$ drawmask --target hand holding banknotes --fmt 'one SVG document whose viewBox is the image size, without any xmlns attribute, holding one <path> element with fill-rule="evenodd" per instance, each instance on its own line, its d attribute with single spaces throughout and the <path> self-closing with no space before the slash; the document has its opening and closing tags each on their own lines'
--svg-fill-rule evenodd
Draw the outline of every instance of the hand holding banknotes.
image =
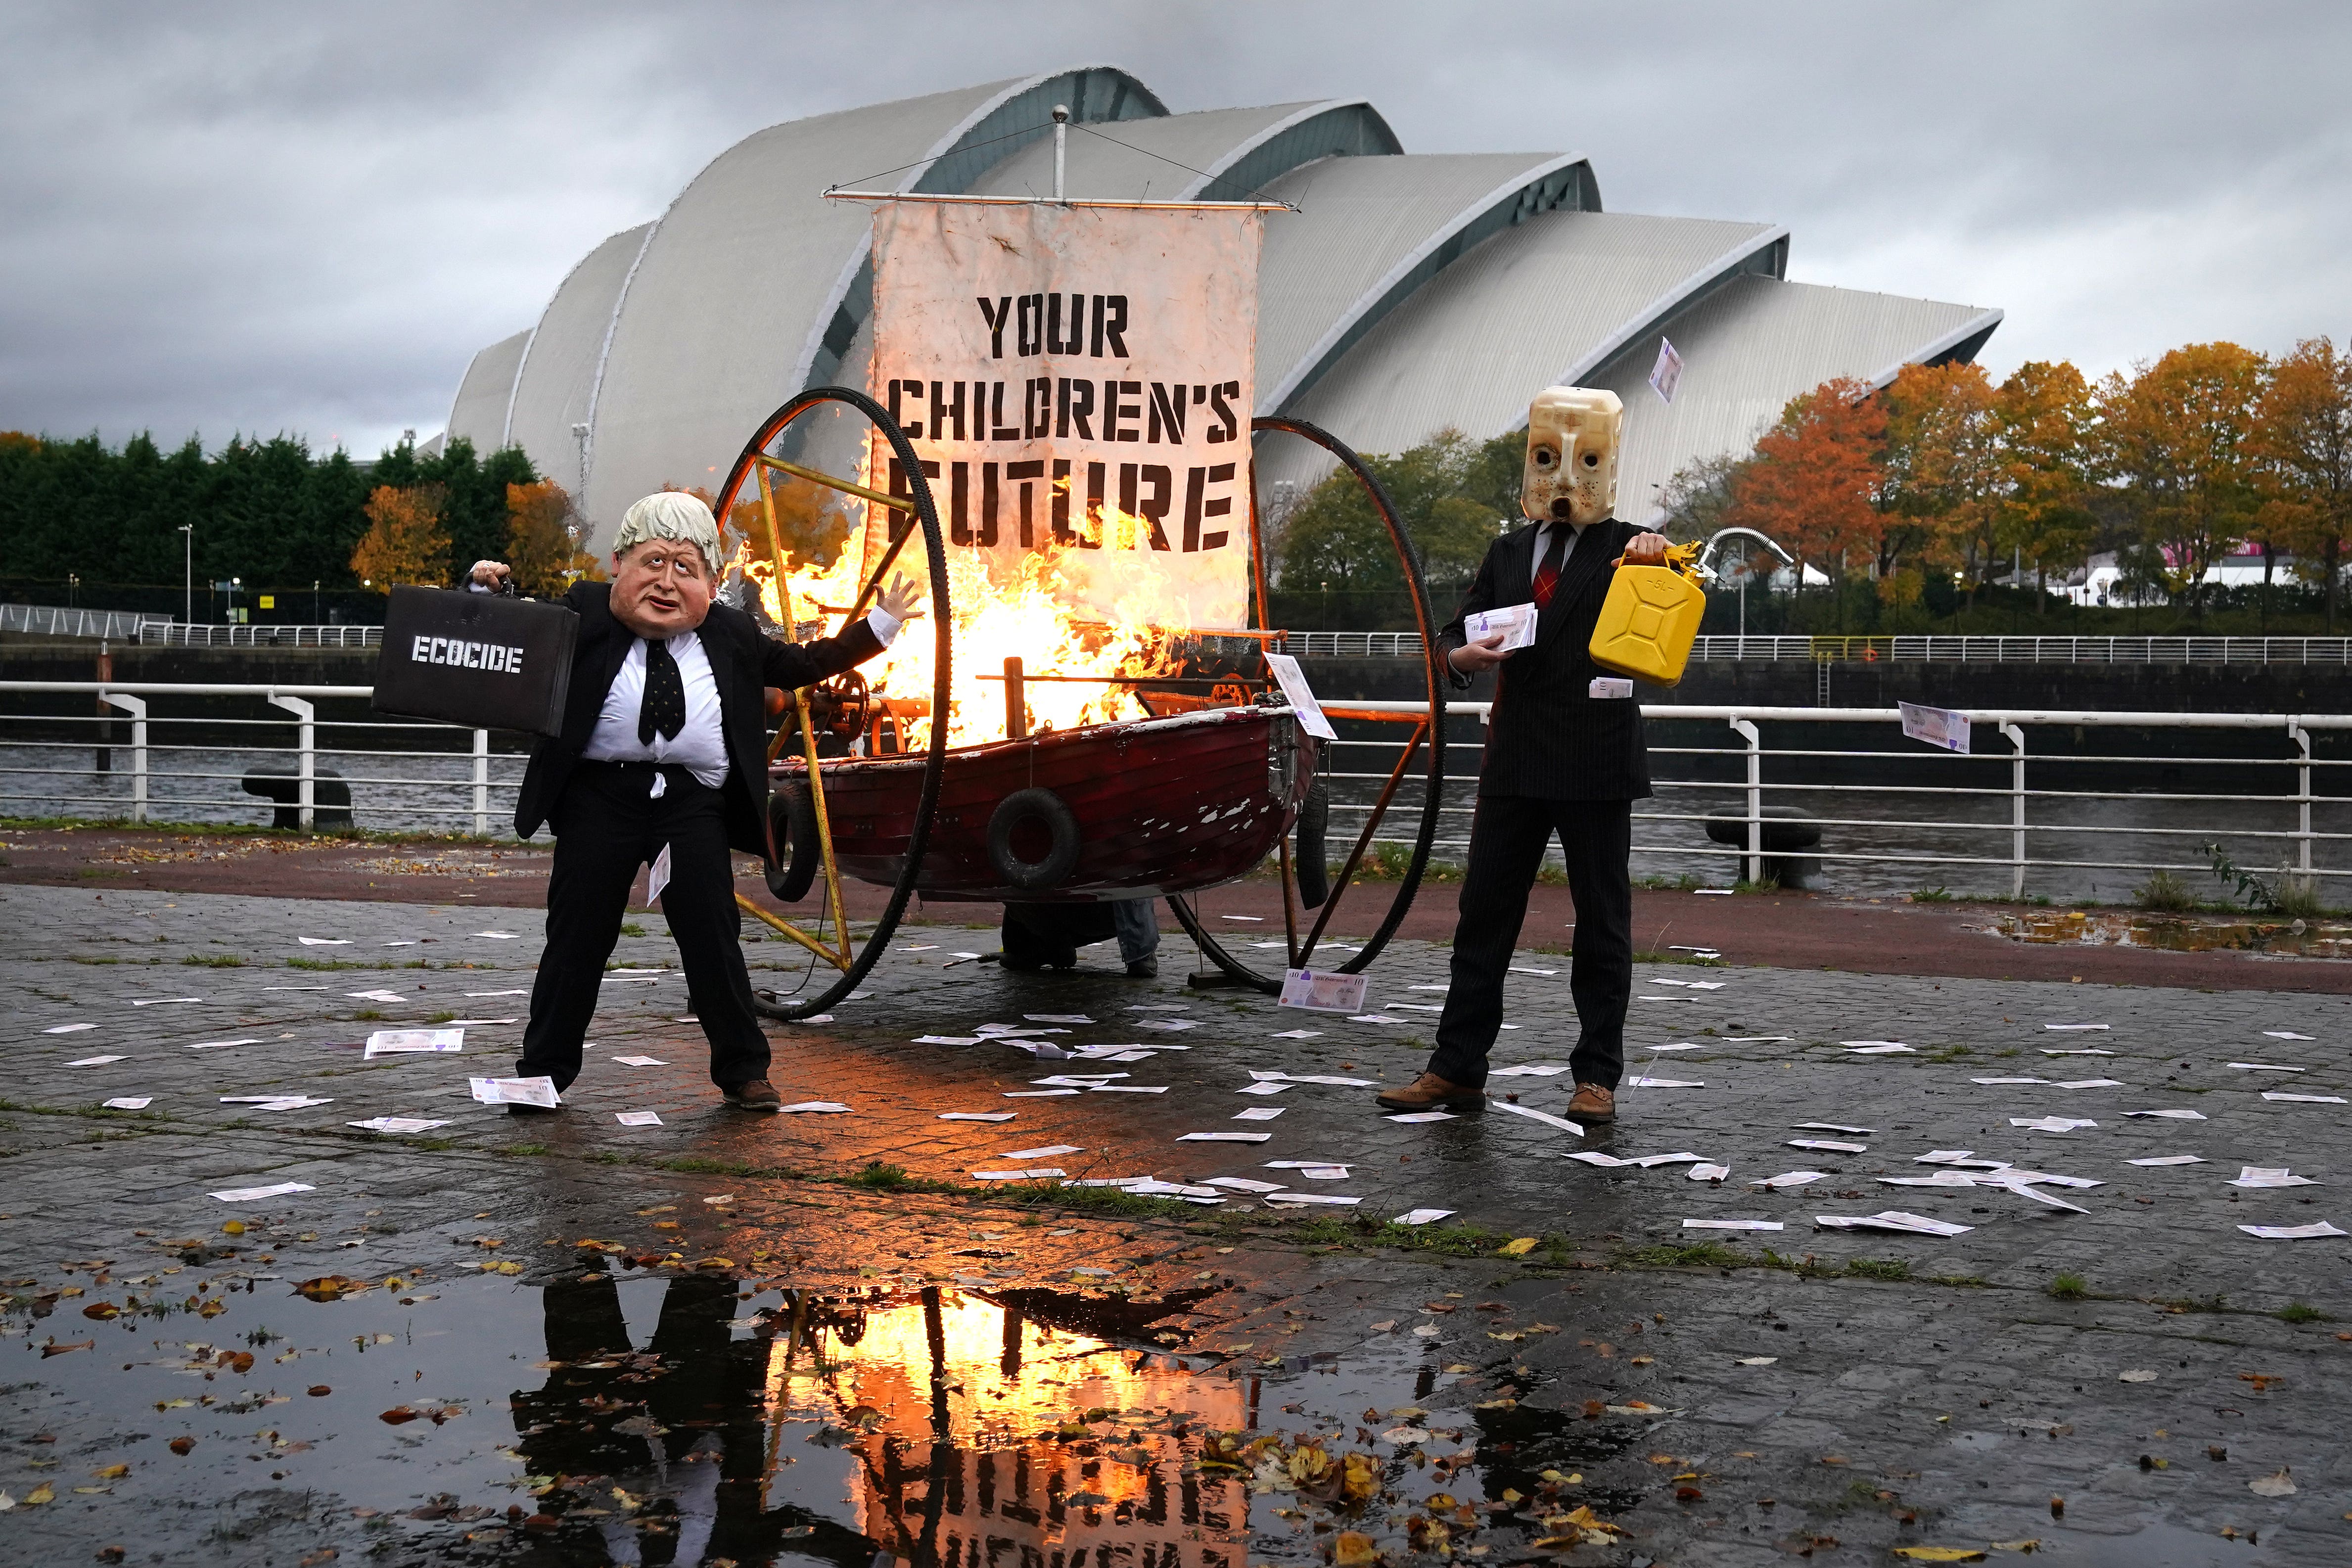
<svg viewBox="0 0 2352 1568">
<path fill-rule="evenodd" d="M 1505 634 L 1498 631 L 1451 650 L 1447 658 L 1454 668 L 1465 674 L 1475 675 L 1494 668 L 1509 657 L 1504 647 Z"/>
</svg>

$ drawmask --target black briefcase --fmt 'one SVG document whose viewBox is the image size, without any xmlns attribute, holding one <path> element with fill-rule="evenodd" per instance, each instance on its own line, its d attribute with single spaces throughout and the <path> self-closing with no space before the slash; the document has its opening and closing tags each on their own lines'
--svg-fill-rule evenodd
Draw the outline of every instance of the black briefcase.
<svg viewBox="0 0 2352 1568">
<path fill-rule="evenodd" d="M 401 586 L 391 591 L 372 703 L 377 712 L 436 721 L 467 727 L 529 731 L 550 736 L 560 734 L 577 636 L 578 616 L 561 605 L 458 590 Z"/>
</svg>

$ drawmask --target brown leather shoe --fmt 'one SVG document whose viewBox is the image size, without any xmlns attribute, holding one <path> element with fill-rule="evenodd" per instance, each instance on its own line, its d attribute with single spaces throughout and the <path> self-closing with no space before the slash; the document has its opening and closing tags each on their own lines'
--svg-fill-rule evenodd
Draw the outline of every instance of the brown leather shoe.
<svg viewBox="0 0 2352 1568">
<path fill-rule="evenodd" d="M 1442 1110 L 1455 1111 L 1481 1111 L 1486 1107 L 1485 1090 L 1455 1084 L 1425 1071 L 1408 1086 L 1379 1094 L 1376 1103 L 1386 1110 L 1406 1111 Z"/>
<path fill-rule="evenodd" d="M 727 1101 L 730 1104 L 748 1110 L 765 1112 L 779 1111 L 782 1103 L 780 1093 L 764 1079 L 751 1080 L 724 1091 Z"/>
<path fill-rule="evenodd" d="M 1613 1091 L 1594 1084 L 1578 1082 L 1564 1114 L 1568 1119 L 1590 1125 L 1614 1122 Z"/>
</svg>

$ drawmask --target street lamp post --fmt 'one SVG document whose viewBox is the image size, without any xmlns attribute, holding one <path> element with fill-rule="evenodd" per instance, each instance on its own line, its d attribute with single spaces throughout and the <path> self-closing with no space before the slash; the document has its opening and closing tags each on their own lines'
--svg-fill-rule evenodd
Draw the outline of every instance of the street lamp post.
<svg viewBox="0 0 2352 1568">
<path fill-rule="evenodd" d="M 182 524 L 178 530 L 183 532 L 184 540 L 184 624 L 193 625 L 193 523 Z"/>
</svg>

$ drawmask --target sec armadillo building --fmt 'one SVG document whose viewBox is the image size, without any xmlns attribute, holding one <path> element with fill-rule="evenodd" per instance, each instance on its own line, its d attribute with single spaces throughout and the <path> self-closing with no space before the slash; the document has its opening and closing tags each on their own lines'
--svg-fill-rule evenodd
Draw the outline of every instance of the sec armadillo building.
<svg viewBox="0 0 2352 1568">
<path fill-rule="evenodd" d="M 1305 417 L 1364 451 L 1396 451 L 1449 426 L 1483 439 L 1519 426 L 1533 392 L 1560 382 L 1615 389 L 1629 409 L 1619 510 L 1637 521 L 1654 514 L 1658 487 L 1690 460 L 1746 448 L 1790 396 L 1837 375 L 1885 384 L 1906 363 L 1970 359 L 2001 320 L 2000 310 L 1788 281 L 1785 226 L 1605 212 L 1596 171 L 1580 153 L 1409 154 L 1372 104 L 1355 99 L 1171 114 L 1144 83 L 1121 68 L 1090 65 L 788 122 L 756 132 L 717 156 L 656 219 L 609 237 L 576 264 L 531 325 L 478 352 L 462 376 L 446 428 L 485 450 L 514 443 L 573 494 L 600 540 L 634 499 L 665 485 L 714 485 L 759 419 L 806 385 L 865 384 L 872 280 L 866 209 L 821 194 L 878 169 L 898 169 L 870 188 L 1019 196 L 1051 194 L 1053 106 L 1094 132 L 1068 136 L 1066 195 L 1110 199 L 1279 199 L 1298 208 L 1268 219 L 1261 267 L 1256 412 Z M 1672 341 L 1686 366 L 1671 406 L 1645 384 L 1662 336 Z M 1305 461 L 1304 443 L 1285 442 L 1281 461 Z"/>
</svg>

